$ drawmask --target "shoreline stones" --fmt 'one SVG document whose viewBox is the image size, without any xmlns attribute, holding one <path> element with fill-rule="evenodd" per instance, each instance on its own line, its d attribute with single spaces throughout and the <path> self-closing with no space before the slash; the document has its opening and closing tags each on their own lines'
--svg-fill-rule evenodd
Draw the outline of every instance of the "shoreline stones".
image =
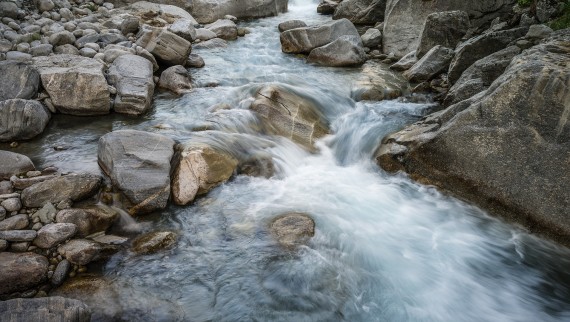
<svg viewBox="0 0 570 322">
<path fill-rule="evenodd" d="M 133 240 L 132 251 L 138 254 L 150 254 L 158 252 L 158 251 L 170 248 L 176 243 L 177 237 L 175 233 L 168 231 L 163 231 L 161 232 L 153 232 L 144 234 L 140 236 Z"/>
<path fill-rule="evenodd" d="M 24 206 L 33 208 L 41 207 L 48 203 L 56 204 L 65 200 L 78 201 L 93 196 L 99 189 L 103 180 L 99 175 L 86 174 L 72 174 L 63 176 L 37 183 L 23 190 L 21 197 Z"/>
</svg>

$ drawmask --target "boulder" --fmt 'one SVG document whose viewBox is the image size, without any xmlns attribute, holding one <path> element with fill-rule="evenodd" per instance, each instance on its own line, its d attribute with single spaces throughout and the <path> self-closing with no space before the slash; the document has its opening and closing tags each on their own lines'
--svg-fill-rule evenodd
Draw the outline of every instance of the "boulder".
<svg viewBox="0 0 570 322">
<path fill-rule="evenodd" d="M 250 18 L 259 18 L 271 16 L 275 16 L 279 14 L 287 11 L 288 4 L 288 0 L 193 0 L 191 13 L 200 24 L 210 23 L 223 18 L 227 15 L 232 15 L 239 19 Z"/>
<path fill-rule="evenodd" d="M 308 62 L 326 66 L 339 67 L 359 65 L 363 64 L 366 60 L 366 54 L 362 45 L 361 38 L 356 36 L 341 36 L 329 44 L 313 49 L 310 53 L 307 60 Z"/>
<path fill-rule="evenodd" d="M 521 49 L 516 46 L 511 46 L 506 48 L 477 61 L 464 71 L 462 75 L 459 79 L 449 90 L 444 101 L 444 106 L 449 106 L 469 98 L 487 89 L 505 70 L 515 56 L 521 53 Z"/>
<path fill-rule="evenodd" d="M 58 212 L 55 219 L 57 223 L 71 223 L 77 225 L 77 236 L 81 237 L 85 237 L 97 232 L 105 231 L 111 227 L 114 222 L 118 219 L 119 215 L 118 213 L 110 208 L 100 207 L 93 207 L 89 208 L 83 208 L 81 209 L 77 208 L 65 209 Z"/>
<path fill-rule="evenodd" d="M 185 39 L 167 30 L 146 25 L 143 25 L 140 29 L 137 35 L 137 40 L 136 44 L 142 47 L 152 53 L 158 61 L 168 66 L 177 65 L 184 65 L 185 62 L 191 50 L 191 43 Z"/>
<path fill-rule="evenodd" d="M 31 139 L 42 133 L 51 118 L 51 113 L 39 102 L 34 100 L 14 99 L 8 99 L 10 100 L 0 101 L 0 142 L 7 142 L 17 140 L 26 140 Z"/>
<path fill-rule="evenodd" d="M 31 99 L 37 95 L 40 80 L 38 72 L 33 67 L 31 64 L 14 61 L 0 61 L 0 75 L 4 75 L 0 80 L 0 101 L 17 98 L 24 99 Z"/>
<path fill-rule="evenodd" d="M 543 39 L 551 35 L 553 31 L 553 29 L 552 29 L 546 25 L 531 25 L 526 35 L 525 34 L 525 38 L 533 40 L 538 40 Z"/>
<path fill-rule="evenodd" d="M 331 0 L 322 0 L 317 7 L 317 13 L 324 15 L 332 15 L 335 11 L 339 4 L 339 2 Z"/>
<path fill-rule="evenodd" d="M 102 251 L 102 247 L 96 242 L 84 239 L 73 239 L 65 244 L 58 247 L 57 251 L 70 262 L 77 265 L 86 265 L 91 262 L 99 259 Z"/>
<path fill-rule="evenodd" d="M 17 197 L 13 198 L 9 198 L 1 202 L 0 205 L 8 212 L 15 212 L 19 211 L 22 207 L 22 205 L 20 199 Z"/>
<path fill-rule="evenodd" d="M 333 19 L 340 19 L 345 18 L 356 24 L 374 24 L 383 21 L 386 8 L 387 0 L 343 0 L 338 5 L 333 14 Z"/>
<path fill-rule="evenodd" d="M 9 230 L 15 230 L 24 229 L 28 227 L 29 221 L 28 216 L 25 214 L 18 214 L 20 215 L 13 216 L 0 221 L 0 231 Z"/>
<path fill-rule="evenodd" d="M 357 80 L 353 85 L 351 91 L 351 96 L 355 101 L 369 100 L 376 101 L 394 99 L 404 95 L 409 91 L 408 81 L 399 73 L 397 73 L 392 70 L 386 65 L 377 60 L 369 60 L 363 65 L 361 74 Z"/>
<path fill-rule="evenodd" d="M 568 83 L 568 67 L 570 63 L 570 29 L 558 31 L 543 43 L 525 51 L 514 58 L 503 74 L 493 82 L 487 90 L 469 99 L 453 105 L 414 124 L 403 130 L 386 137 L 376 154 L 376 160 L 382 167 L 390 171 L 405 170 L 415 179 L 447 189 L 499 215 L 503 215 L 524 225 L 532 231 L 541 232 L 564 243 L 570 243 L 570 219 L 567 215 L 570 208 L 570 200 L 567 196 L 570 188 L 570 165 L 568 161 L 570 133 L 568 118 L 570 87 L 563 85 Z"/>
<path fill-rule="evenodd" d="M 438 45 L 449 48 L 454 49 L 468 30 L 470 26 L 469 17 L 466 11 L 447 11 L 433 13 L 427 16 L 423 30 L 421 34 L 416 54 L 417 58 L 422 58 L 429 50 Z"/>
<path fill-rule="evenodd" d="M 214 38 L 206 41 L 203 41 L 194 45 L 194 48 L 198 50 L 199 49 L 209 49 L 222 48 L 226 48 L 228 43 L 224 40 L 219 38 Z"/>
<path fill-rule="evenodd" d="M 64 30 L 52 34 L 49 38 L 49 43 L 53 46 L 55 47 L 70 44 L 68 45 L 72 45 L 75 43 L 76 39 L 73 33 L 70 32 L 66 30 Z"/>
<path fill-rule="evenodd" d="M 523 27 L 514 29 L 494 31 L 472 38 L 461 44 L 455 49 L 455 56 L 452 61 L 449 68 L 448 77 L 450 84 L 454 84 L 461 76 L 461 74 L 475 62 L 480 59 L 507 47 L 511 42 L 518 38 L 522 37 L 527 33 L 528 29 L 527 27 Z"/>
<path fill-rule="evenodd" d="M 148 60 L 142 57 L 130 54 L 126 54 L 119 57 L 114 60 L 108 71 L 108 78 L 109 84 L 113 85 L 117 91 L 114 103 L 114 110 L 119 113 L 138 115 L 145 113 L 150 109 L 155 86 L 153 79 L 153 64 Z"/>
<path fill-rule="evenodd" d="M 150 2 L 148 1 L 126 0 L 112 0 L 116 5 L 122 7 L 113 11 L 113 14 L 121 13 L 125 13 L 141 17 L 146 20 L 146 19 L 155 17 L 167 22 L 167 23 L 171 23 L 178 19 L 189 19 L 193 24 L 197 24 L 197 22 L 189 12 L 192 6 L 192 2 L 185 0 L 162 0 Z M 123 6 L 130 4 L 129 6 L 123 8 Z"/>
<path fill-rule="evenodd" d="M 46 280 L 49 262 L 46 257 L 33 253 L 29 253 L 17 254 L 9 252 L 0 252 L 0 295 L 7 295 L 11 293 L 25 291 L 37 285 Z M 7 302 L 0 302 L 0 308 L 2 304 Z"/>
<path fill-rule="evenodd" d="M 283 52 L 288 53 L 309 53 L 314 49 L 330 43 L 342 36 L 352 36 L 361 37 L 354 26 L 348 19 L 341 19 L 326 23 L 320 26 L 314 27 L 307 27 L 297 28 L 285 31 L 280 34 L 280 40 Z"/>
<path fill-rule="evenodd" d="M 561 3 L 563 1 L 557 0 L 536 0 L 535 3 L 536 16 L 540 22 L 544 23 L 550 21 L 554 18 L 560 13 Z"/>
<path fill-rule="evenodd" d="M 369 28 L 361 37 L 363 45 L 364 46 L 370 48 L 375 48 L 382 44 L 382 34 L 378 29 L 374 28 Z"/>
<path fill-rule="evenodd" d="M 260 88 L 255 94 L 253 103 L 251 104 L 250 109 L 257 113 L 267 129 L 269 133 L 286 137 L 310 150 L 314 148 L 314 144 L 316 140 L 328 134 L 330 130 L 328 123 L 322 114 L 324 107 L 320 106 L 317 102 L 294 91 L 294 89 L 283 86 L 267 85 Z"/>
<path fill-rule="evenodd" d="M 289 21 L 285 21 L 279 24 L 278 27 L 279 32 L 283 32 L 288 30 L 298 28 L 307 27 L 307 24 L 304 22 L 300 20 L 287 20 Z"/>
<path fill-rule="evenodd" d="M 48 224 L 44 226 L 37 232 L 37 236 L 32 243 L 39 248 L 47 249 L 51 248 L 72 237 L 76 234 L 77 230 L 77 225 L 70 223 L 56 223 L 54 224 Z"/>
<path fill-rule="evenodd" d="M 88 306 L 84 303 L 78 300 L 65 298 L 57 296 L 39 298 L 18 298 L 0 302 L 0 321 L 17 321 L 38 322 L 49 321 L 72 322 L 89 322 L 91 319 L 91 312 Z"/>
<path fill-rule="evenodd" d="M 208 29 L 204 28 L 198 28 L 200 29 L 196 29 L 196 38 L 202 41 L 205 41 L 216 38 L 218 36 L 214 32 Z"/>
<path fill-rule="evenodd" d="M 437 45 L 430 50 L 417 62 L 408 70 L 402 75 L 411 82 L 416 82 L 416 83 L 430 80 L 441 73 L 447 70 L 450 63 L 454 56 L 454 50 L 438 45 Z"/>
<path fill-rule="evenodd" d="M 56 204 L 62 201 L 79 201 L 90 197 L 97 193 L 102 183 L 102 179 L 99 175 L 87 174 L 72 174 L 64 176 L 58 177 L 35 184 L 23 190 L 21 197 L 24 206 L 35 208 L 41 207 L 48 203 Z"/>
<path fill-rule="evenodd" d="M 192 42 L 197 38 L 196 29 L 194 28 L 194 24 L 192 20 L 186 19 L 178 19 L 171 25 L 168 28 L 169 31 L 185 39 L 190 42 Z"/>
<path fill-rule="evenodd" d="M 0 179 L 10 179 L 14 175 L 18 175 L 25 172 L 35 170 L 35 166 L 32 162 L 27 156 L 12 152 L 3 150 L 0 150 Z"/>
<path fill-rule="evenodd" d="M 279 216 L 273 219 L 270 225 L 270 230 L 272 234 L 277 240 L 280 245 L 286 248 L 292 248 L 302 244 L 306 244 L 310 238 L 314 237 L 315 231 L 315 222 L 310 216 L 300 213 L 292 213 Z"/>
<path fill-rule="evenodd" d="M 216 37 L 226 40 L 233 40 L 237 39 L 238 35 L 237 28 L 236 24 L 232 21 L 227 19 L 220 19 L 213 23 L 205 26 L 206 29 L 213 31 L 216 35 Z"/>
<path fill-rule="evenodd" d="M 410 52 L 403 57 L 397 62 L 391 65 L 390 69 L 398 71 L 403 71 L 407 70 L 413 66 L 418 60 L 417 55 L 416 57 L 416 52 Z"/>
<path fill-rule="evenodd" d="M 175 233 L 168 231 L 163 231 L 161 232 L 153 232 L 144 234 L 139 236 L 134 240 L 133 239 L 132 251 L 138 254 L 148 254 L 155 253 L 161 250 L 165 249 L 170 248 L 176 243 L 177 237 Z"/>
<path fill-rule="evenodd" d="M 187 61 L 185 65 L 185 67 L 194 68 L 201 68 L 205 66 L 205 63 L 202 57 L 196 54 L 190 54 Z"/>
<path fill-rule="evenodd" d="M 110 107 L 110 95 L 106 79 L 103 73 L 104 65 L 98 61 L 94 59 L 73 55 L 62 54 L 53 56 L 37 57 L 34 58 L 34 65 L 40 73 L 42 84 L 58 112 L 66 114 L 79 115 L 99 115 L 109 113 Z"/>
<path fill-rule="evenodd" d="M 128 211 L 132 214 L 142 214 L 165 208 L 170 195 L 170 163 L 174 153 L 174 141 L 167 137 L 154 133 L 131 130 L 121 130 L 109 133 L 101 137 L 98 148 L 98 158 L 99 164 L 105 173 L 110 177 L 112 182 L 128 199 L 133 205 Z"/>
<path fill-rule="evenodd" d="M 179 95 L 192 91 L 192 86 L 189 74 L 184 66 L 177 65 L 170 67 L 162 72 L 158 84 L 159 87 L 169 90 Z"/>
<path fill-rule="evenodd" d="M 18 5 L 14 2 L 4 1 L 6 2 L 0 2 L 0 17 L 6 17 L 14 19 L 17 19 L 20 14 L 19 13 L 19 9 Z"/>
<path fill-rule="evenodd" d="M 238 160 L 226 152 L 213 146 L 190 140 L 183 144 L 177 146 L 177 164 L 174 170 L 172 180 L 172 193 L 173 201 L 179 205 L 185 205 L 190 203 L 198 196 L 206 194 L 210 190 L 228 180 L 234 172 L 238 164 Z"/>
</svg>

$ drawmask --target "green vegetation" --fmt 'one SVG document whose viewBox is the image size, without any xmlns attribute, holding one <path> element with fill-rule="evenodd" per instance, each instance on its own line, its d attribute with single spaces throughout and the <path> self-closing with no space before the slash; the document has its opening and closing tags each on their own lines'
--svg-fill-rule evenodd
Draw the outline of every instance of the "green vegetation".
<svg viewBox="0 0 570 322">
<path fill-rule="evenodd" d="M 552 29 L 557 30 L 568 28 L 570 28 L 570 0 L 568 0 L 564 5 L 561 16 L 555 19 L 549 23 L 549 25 Z"/>
<path fill-rule="evenodd" d="M 519 5 L 519 6 L 523 7 L 527 7 L 531 5 L 534 1 L 535 0 L 519 0 L 517 1 Z"/>
</svg>

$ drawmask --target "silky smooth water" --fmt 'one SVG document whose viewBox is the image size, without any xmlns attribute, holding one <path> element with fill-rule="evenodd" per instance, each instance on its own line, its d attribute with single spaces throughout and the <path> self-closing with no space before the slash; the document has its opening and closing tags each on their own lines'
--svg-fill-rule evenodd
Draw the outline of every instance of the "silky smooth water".
<svg viewBox="0 0 570 322">
<path fill-rule="evenodd" d="M 237 176 L 187 207 L 171 206 L 157 216 L 137 220 L 151 222 L 141 226 L 151 230 L 163 229 L 177 231 L 179 238 L 175 248 L 152 255 L 138 256 L 125 251 L 114 256 L 103 268 L 103 274 L 114 284 L 113 313 L 95 310 L 94 320 L 196 321 L 570 321 L 570 250 L 528 234 L 514 226 L 493 218 L 475 207 L 413 182 L 404 175 L 388 175 L 374 164 L 372 156 L 382 137 L 422 117 L 432 106 L 392 101 L 355 103 L 350 97 L 351 85 L 358 76 L 360 68 L 328 68 L 309 65 L 299 56 L 281 54 L 277 24 L 288 19 L 301 19 L 313 25 L 331 19 L 316 14 L 316 3 L 291 3 L 289 12 L 280 16 L 241 23 L 253 32 L 222 49 L 195 51 L 205 58 L 206 68 L 190 71 L 198 89 L 181 97 L 158 93 L 151 113 L 140 119 L 116 115 L 92 118 L 56 117 L 42 138 L 20 145 L 16 150 L 31 156 L 38 165 L 57 165 L 66 170 L 97 172 L 96 156 L 97 140 L 103 134 L 116 129 L 130 128 L 163 133 L 181 142 L 194 135 L 225 148 L 251 154 L 261 152 L 271 155 L 277 172 L 271 179 Z M 318 141 L 318 153 L 310 153 L 288 140 L 259 133 L 257 118 L 247 108 L 256 89 L 268 83 L 284 86 L 318 102 L 334 133 Z M 272 217 L 289 212 L 309 213 L 316 222 L 316 234 L 308 244 L 292 252 L 279 247 L 267 229 Z M 224 103 L 231 109 L 211 108 Z M 99 308 L 93 299 L 86 298 L 89 304 Z M 208 132 L 192 132 L 206 127 Z"/>
</svg>

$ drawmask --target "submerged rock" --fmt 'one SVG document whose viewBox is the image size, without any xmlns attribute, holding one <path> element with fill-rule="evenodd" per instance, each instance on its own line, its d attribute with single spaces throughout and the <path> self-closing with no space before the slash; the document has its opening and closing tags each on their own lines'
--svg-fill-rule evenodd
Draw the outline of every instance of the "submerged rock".
<svg viewBox="0 0 570 322">
<path fill-rule="evenodd" d="M 51 118 L 51 113 L 42 104 L 35 100 L 13 99 L 0 101 L 0 142 L 7 142 L 15 140 L 26 140 L 31 139 L 42 133 Z"/>
<path fill-rule="evenodd" d="M 167 231 L 163 231 L 161 232 L 153 232 L 142 235 L 136 238 L 133 242 L 132 249 L 134 253 L 141 254 L 149 254 L 157 252 L 161 250 L 166 249 L 172 247 L 176 243 L 177 237 L 175 233 Z"/>
<path fill-rule="evenodd" d="M 89 322 L 91 319 L 91 312 L 87 305 L 79 300 L 69 299 L 61 297 L 46 297 L 42 298 L 20 298 L 8 300 L 0 303 L 0 321 L 16 321 L 39 322 L 49 321 L 72 322 Z"/>
<path fill-rule="evenodd" d="M 270 230 L 273 235 L 281 246 L 288 248 L 294 247 L 302 244 L 306 244 L 310 238 L 314 237 L 315 231 L 315 222 L 310 216 L 300 213 L 292 213 L 279 216 L 272 221 L 270 225 Z"/>
<path fill-rule="evenodd" d="M 37 285 L 46 280 L 49 262 L 46 257 L 33 253 L 29 253 L 17 254 L 9 252 L 0 252 L 0 296 L 7 295 L 11 293 L 25 291 Z"/>
</svg>

